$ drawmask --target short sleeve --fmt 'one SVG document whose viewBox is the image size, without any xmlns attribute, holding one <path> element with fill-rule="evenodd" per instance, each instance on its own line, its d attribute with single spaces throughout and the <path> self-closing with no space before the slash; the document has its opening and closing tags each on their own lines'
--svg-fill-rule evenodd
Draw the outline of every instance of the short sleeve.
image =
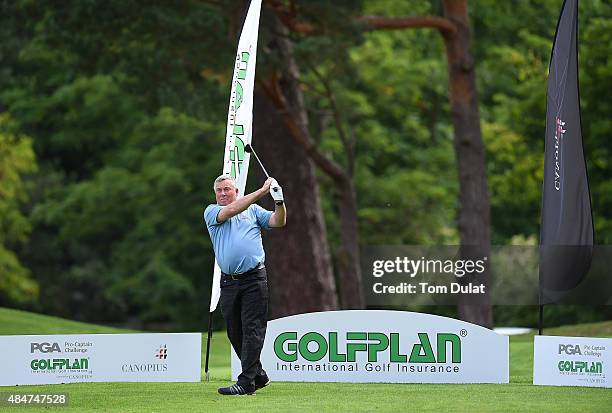
<svg viewBox="0 0 612 413">
<path fill-rule="evenodd" d="M 265 209 L 257 204 L 253 204 L 251 207 L 255 214 L 258 225 L 262 228 L 268 230 L 270 229 L 269 222 L 271 215 L 272 217 L 272 212 Z"/>
<path fill-rule="evenodd" d="M 204 222 L 206 223 L 207 227 L 215 226 L 220 224 L 221 223 L 217 222 L 217 218 L 218 214 L 222 208 L 223 207 L 217 204 L 212 204 L 207 206 L 204 212 Z"/>
</svg>

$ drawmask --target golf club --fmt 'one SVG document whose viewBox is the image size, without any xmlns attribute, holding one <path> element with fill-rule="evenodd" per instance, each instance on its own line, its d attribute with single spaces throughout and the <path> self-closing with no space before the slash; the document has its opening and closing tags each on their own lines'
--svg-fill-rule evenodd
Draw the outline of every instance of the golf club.
<svg viewBox="0 0 612 413">
<path fill-rule="evenodd" d="M 245 149 L 246 152 L 249 153 L 253 154 L 258 162 L 267 178 L 269 178 L 270 177 L 262 163 L 254 150 L 250 144 L 246 144 Z"/>
<path fill-rule="evenodd" d="M 258 162 L 267 178 L 271 178 L 270 177 L 266 170 L 261 161 L 254 150 L 250 144 L 246 144 L 245 147 L 245 152 L 253 154 Z M 275 188 L 271 188 L 274 192 L 278 191 L 278 188 L 274 187 Z M 282 204 L 282 201 L 278 201 L 277 204 L 278 205 Z"/>
</svg>

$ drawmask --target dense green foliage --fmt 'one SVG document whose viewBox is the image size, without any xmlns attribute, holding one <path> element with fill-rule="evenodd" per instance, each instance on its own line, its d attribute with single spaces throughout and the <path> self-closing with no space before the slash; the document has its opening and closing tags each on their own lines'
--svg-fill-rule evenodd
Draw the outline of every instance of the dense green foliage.
<svg viewBox="0 0 612 413">
<path fill-rule="evenodd" d="M 224 59 L 230 62 L 233 44 L 217 33 L 226 26 L 218 11 L 196 1 L 183 9 L 172 6 L 146 6 L 123 2 L 80 2 L 43 5 L 27 1 L 2 3 L 3 42 L 0 104 L 17 120 L 20 130 L 32 136 L 40 172 L 29 175 L 31 202 L 26 205 L 28 224 L 34 227 L 26 247 L 21 249 L 22 264 L 31 270 L 41 287 L 39 306 L 46 311 L 92 320 L 124 320 L 135 313 L 144 320 L 179 320 L 187 314 L 189 320 L 206 308 L 201 297 L 208 295 L 209 279 L 202 277 L 203 268 L 212 268 L 209 239 L 201 235 L 200 217 L 210 178 L 220 161 L 208 155 L 221 144 L 227 81 L 214 76 L 215 65 Z M 215 49 L 224 42 L 228 53 L 220 55 Z"/>
<path fill-rule="evenodd" d="M 0 303 L 6 301 L 20 303 L 29 302 L 37 297 L 38 289 L 36 284 L 29 276 L 29 271 L 23 267 L 15 253 L 11 250 L 11 246 L 17 245 L 24 241 L 30 229 L 30 224 L 19 208 L 19 202 L 24 201 L 26 197 L 22 174 L 34 172 L 35 168 L 34 154 L 31 145 L 31 139 L 25 136 L 19 136 L 14 133 L 15 126 L 8 114 L 0 112 Z"/>
<path fill-rule="evenodd" d="M 314 71 L 305 70 L 307 84 L 316 90 L 308 94 L 322 148 L 349 169 L 346 153 L 349 149 L 341 141 L 330 102 L 333 98 L 346 135 L 355 140 L 355 164 L 354 179 L 357 195 L 361 241 L 363 245 L 431 244 L 458 243 L 455 215 L 458 186 L 452 140 L 453 134 L 448 114 L 447 73 L 444 47 L 440 36 L 434 29 L 380 31 L 359 35 L 360 44 L 355 45 L 355 38 L 332 41 L 322 39 L 314 48 L 309 40 L 303 47 L 311 46 L 301 56 L 302 66 L 309 68 L 321 57 L 321 50 L 326 50 L 330 57 Z M 365 3 L 362 13 L 368 15 L 413 15 L 434 13 L 425 2 L 398 2 L 376 1 Z M 317 81 L 327 85 L 330 91 L 327 95 Z M 335 222 L 330 220 L 332 233 L 338 230 Z"/>
<path fill-rule="evenodd" d="M 227 1 L 227 11 L 212 2 L 193 1 L 156 3 L 133 1 L 42 2 L 1 0 L 0 13 L 0 304 L 28 305 L 39 310 L 86 320 L 124 322 L 136 317 L 149 322 L 196 323 L 206 314 L 213 260 L 209 239 L 201 226 L 202 207 L 213 199 L 209 183 L 219 173 L 235 38 L 236 17 L 242 1 Z M 440 2 L 369 0 L 361 2 L 299 2 L 302 19 L 324 25 L 324 34 L 309 36 L 292 34 L 304 82 L 312 132 L 324 152 L 353 173 L 357 196 L 361 244 L 457 244 L 456 214 L 458 190 L 449 111 L 445 50 L 438 32 L 429 29 L 365 32 L 347 22 L 350 16 L 372 14 L 396 16 L 440 13 Z M 508 1 L 474 0 L 470 2 L 483 134 L 487 149 L 494 243 L 537 243 L 542 169 L 547 65 L 561 0 Z M 612 175 L 609 146 L 612 76 L 609 46 L 612 39 L 612 5 L 597 0 L 580 2 L 580 58 L 582 117 L 598 244 L 612 242 Z M 332 248 L 338 244 L 337 208 L 329 182 L 322 174 L 323 204 Z M 258 73 L 263 77 L 277 62 L 265 47 L 270 28 L 270 10 L 263 12 Z M 354 159 L 341 138 L 341 130 L 355 143 Z"/>
</svg>

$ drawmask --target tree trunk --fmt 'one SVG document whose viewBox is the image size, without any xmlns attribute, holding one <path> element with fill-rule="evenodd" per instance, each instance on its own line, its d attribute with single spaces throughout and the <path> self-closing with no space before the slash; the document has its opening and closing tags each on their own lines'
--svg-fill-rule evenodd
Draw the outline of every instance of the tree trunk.
<svg viewBox="0 0 612 413">
<path fill-rule="evenodd" d="M 474 58 L 471 54 L 471 44 L 467 0 L 443 0 L 444 17 L 454 23 L 458 30 L 442 32 L 446 47 L 448 62 L 451 110 L 454 129 L 454 146 L 457 160 L 460 187 L 458 225 L 463 257 L 470 258 L 476 256 L 490 256 L 490 210 L 486 171 L 485 150 L 481 135 L 480 121 L 475 76 Z M 458 306 L 459 317 L 464 320 L 488 327 L 492 327 L 493 317 L 489 294 L 477 303 L 461 301 Z M 463 282 L 475 281 L 473 276 L 464 276 Z M 485 280 L 489 279 L 488 271 Z M 477 282 L 482 280 L 482 274 Z"/>
<path fill-rule="evenodd" d="M 325 224 L 322 216 L 318 186 L 313 165 L 302 147 L 298 145 L 288 136 L 281 116 L 269 98 L 258 87 L 254 97 L 254 114 L 253 145 L 269 173 L 277 179 L 283 188 L 288 214 L 286 227 L 264 232 L 263 237 L 266 250 L 266 264 L 268 269 L 270 296 L 270 317 L 275 318 L 307 312 L 333 310 L 339 309 L 333 273 L 330 261 Z M 261 204 L 269 209 L 273 209 L 273 202 L 267 196 Z M 254 165 L 260 175 L 259 183 L 264 179 L 258 166 Z"/>
<path fill-rule="evenodd" d="M 368 30 L 413 28 L 420 27 L 437 28 L 444 38 L 448 59 L 450 99 L 455 136 L 454 145 L 458 166 L 460 188 L 458 220 L 458 226 L 462 248 L 461 253 L 466 258 L 481 258 L 490 256 L 490 211 L 486 172 L 485 151 L 481 136 L 480 121 L 476 88 L 474 62 L 470 50 L 471 46 L 467 0 L 443 0 L 443 17 L 435 16 L 415 16 L 394 18 L 374 16 L 365 16 L 360 18 Z M 492 326 L 492 310 L 488 293 L 479 302 L 459 302 L 458 309 L 460 318 L 478 324 L 488 327 Z M 291 13 L 285 13 L 284 22 L 294 31 L 302 33 L 316 33 L 317 29 L 311 25 L 295 22 Z M 302 141 L 310 155 L 320 167 L 338 183 L 342 181 L 341 177 L 336 176 L 324 165 L 325 161 L 320 159 L 316 149 L 312 150 Z M 475 277 L 471 275 L 464 276 L 462 282 L 484 282 L 488 289 L 488 270 L 484 276 Z M 340 198 L 350 204 L 350 200 L 346 195 L 351 191 L 341 190 Z M 286 29 L 283 25 L 282 37 L 286 39 Z M 343 230 L 350 234 L 351 229 L 348 225 Z M 346 224 L 350 220 L 346 216 Z"/>
<path fill-rule="evenodd" d="M 300 84 L 300 71 L 294 57 L 293 46 L 289 38 L 287 28 L 277 20 L 275 30 L 276 35 L 274 41 L 280 53 L 282 65 L 277 87 L 268 89 L 277 94 L 275 101 L 278 109 L 282 112 L 284 122 L 294 142 L 298 143 L 305 156 L 309 156 L 317 165 L 320 169 L 334 180 L 338 197 L 341 238 L 341 245 L 337 252 L 337 266 L 339 277 L 342 309 L 359 309 L 364 308 L 364 302 L 359 257 L 358 225 L 356 199 L 352 179 L 349 174 L 328 158 L 319 152 L 310 134 L 308 126 L 308 116 L 304 102 L 304 98 Z"/>
<path fill-rule="evenodd" d="M 337 267 L 341 282 L 340 289 L 341 304 L 343 309 L 360 309 L 364 308 L 364 298 L 361 280 L 361 269 L 359 263 L 360 257 L 359 246 L 358 223 L 357 208 L 354 187 L 351 179 L 347 178 L 337 186 L 338 193 L 338 203 L 340 219 L 341 244 L 336 254 Z"/>
</svg>

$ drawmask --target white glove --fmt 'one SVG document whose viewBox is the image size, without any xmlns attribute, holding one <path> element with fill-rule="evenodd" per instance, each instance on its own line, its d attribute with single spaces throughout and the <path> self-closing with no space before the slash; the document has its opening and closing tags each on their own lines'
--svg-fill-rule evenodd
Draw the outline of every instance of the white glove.
<svg viewBox="0 0 612 413">
<path fill-rule="evenodd" d="M 270 193 L 275 203 L 275 204 L 279 205 L 283 204 L 284 201 L 282 189 L 278 183 L 275 179 L 273 179 L 270 186 Z"/>
</svg>

